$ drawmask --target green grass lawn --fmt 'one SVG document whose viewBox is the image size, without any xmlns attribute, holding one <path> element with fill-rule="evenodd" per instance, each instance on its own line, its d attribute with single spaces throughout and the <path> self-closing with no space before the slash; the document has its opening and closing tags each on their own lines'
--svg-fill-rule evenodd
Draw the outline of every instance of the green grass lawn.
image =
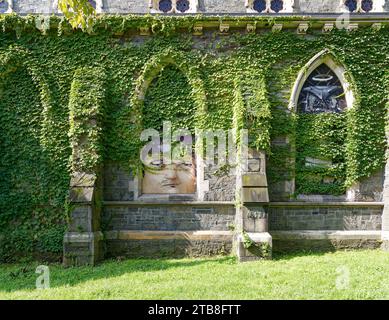
<svg viewBox="0 0 389 320">
<path fill-rule="evenodd" d="M 50 265 L 50 289 L 35 290 L 35 282 L 38 275 L 34 272 L 38 264 L 0 265 L 0 299 L 389 299 L 389 254 L 378 250 L 372 251 L 355 251 L 318 254 L 301 254 L 277 256 L 271 261 L 262 261 L 239 264 L 234 257 L 222 257 L 209 259 L 107 261 L 93 268 L 89 267 L 65 268 L 60 265 Z M 348 280 L 342 281 L 349 271 L 349 288 L 337 289 L 336 283 L 346 285 Z"/>
</svg>

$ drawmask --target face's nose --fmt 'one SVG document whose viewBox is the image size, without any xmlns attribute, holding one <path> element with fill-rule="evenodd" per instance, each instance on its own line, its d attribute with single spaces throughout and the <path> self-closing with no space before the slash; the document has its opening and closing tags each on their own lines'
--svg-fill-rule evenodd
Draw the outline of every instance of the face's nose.
<svg viewBox="0 0 389 320">
<path fill-rule="evenodd" d="M 170 167 L 166 169 L 165 174 L 166 179 L 173 180 L 177 178 L 177 173 L 174 167 Z"/>
</svg>

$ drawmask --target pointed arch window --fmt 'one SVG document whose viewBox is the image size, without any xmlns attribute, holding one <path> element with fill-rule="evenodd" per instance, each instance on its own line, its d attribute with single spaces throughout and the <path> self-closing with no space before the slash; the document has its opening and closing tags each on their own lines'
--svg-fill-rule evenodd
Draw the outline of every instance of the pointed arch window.
<svg viewBox="0 0 389 320">
<path fill-rule="evenodd" d="M 301 90 L 298 101 L 298 111 L 304 113 L 339 113 L 344 111 L 347 106 L 344 89 L 340 80 L 327 64 L 323 63 L 311 72 L 311 73 L 306 80 Z"/>
</svg>

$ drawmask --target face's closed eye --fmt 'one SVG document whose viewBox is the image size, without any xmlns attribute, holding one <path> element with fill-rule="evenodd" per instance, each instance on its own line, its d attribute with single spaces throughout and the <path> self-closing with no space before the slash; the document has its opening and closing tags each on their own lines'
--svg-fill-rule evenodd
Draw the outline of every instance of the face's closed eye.
<svg viewBox="0 0 389 320">
<path fill-rule="evenodd" d="M 149 165 L 150 169 L 155 170 L 161 170 L 165 169 L 166 165 L 163 162 L 163 160 L 155 160 L 149 163 L 151 164 Z"/>
<path fill-rule="evenodd" d="M 189 169 L 193 168 L 193 164 L 192 161 L 178 161 L 180 162 L 175 162 L 174 165 L 177 169 L 178 170 L 191 170 Z"/>
</svg>

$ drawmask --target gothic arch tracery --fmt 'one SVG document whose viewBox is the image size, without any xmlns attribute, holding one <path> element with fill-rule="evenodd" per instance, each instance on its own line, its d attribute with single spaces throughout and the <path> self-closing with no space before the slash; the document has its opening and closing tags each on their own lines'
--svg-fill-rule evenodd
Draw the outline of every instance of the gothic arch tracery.
<svg viewBox="0 0 389 320">
<path fill-rule="evenodd" d="M 346 77 L 346 69 L 334 59 L 334 55 L 329 50 L 325 49 L 310 60 L 300 72 L 298 76 L 292 91 L 289 108 L 295 112 L 302 107 L 304 93 L 306 97 L 305 105 L 309 108 L 305 111 L 317 113 L 322 109 L 328 108 L 325 112 L 331 112 L 331 107 L 334 112 L 340 112 L 352 107 L 354 100 L 353 94 L 350 88 L 350 85 Z M 312 105 L 316 103 L 316 109 Z"/>
</svg>

